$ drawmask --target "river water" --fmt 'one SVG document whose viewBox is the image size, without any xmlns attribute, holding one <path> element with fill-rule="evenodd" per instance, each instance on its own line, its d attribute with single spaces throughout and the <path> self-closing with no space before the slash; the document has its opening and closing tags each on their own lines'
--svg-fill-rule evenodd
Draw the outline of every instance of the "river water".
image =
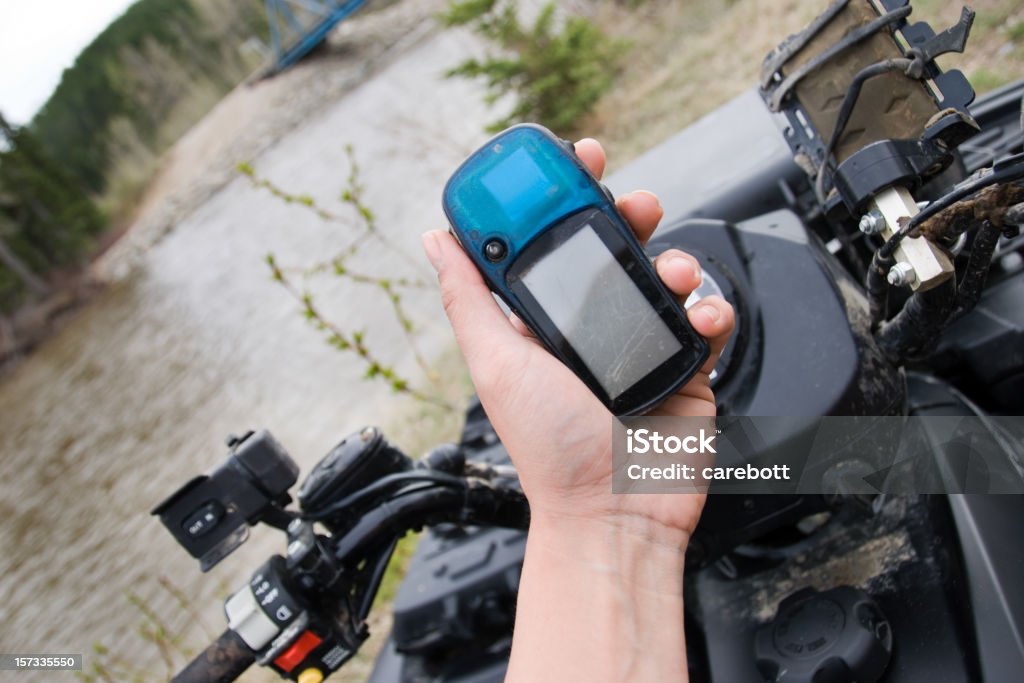
<svg viewBox="0 0 1024 683">
<path fill-rule="evenodd" d="M 223 459 L 225 434 L 263 427 L 270 429 L 306 471 L 341 436 L 368 423 L 388 425 L 420 410 L 412 400 L 395 397 L 384 384 L 362 379 L 365 367 L 350 355 L 333 350 L 301 316 L 297 303 L 270 276 L 264 257 L 272 251 L 282 264 L 308 265 L 336 253 L 358 233 L 358 226 L 326 222 L 300 204 L 287 204 L 239 177 L 215 193 L 146 253 L 130 276 L 113 285 L 0 382 L 0 515 L 0 651 L 86 653 L 86 661 L 121 667 L 111 681 L 141 673 L 146 681 L 166 678 L 160 650 L 139 631 L 154 626 L 144 612 L 150 610 L 174 637 L 157 638 L 169 651 L 196 646 L 223 627 L 220 602 L 270 552 L 281 552 L 279 533 L 265 531 L 206 576 L 147 511 L 178 486 Z M 338 198 L 350 169 L 344 146 L 351 144 L 361 168 L 366 201 L 390 245 L 368 239 L 350 265 L 377 276 L 422 278 L 429 286 L 406 293 L 403 301 L 415 323 L 422 352 L 429 360 L 451 354 L 452 341 L 418 238 L 423 231 L 445 225 L 438 203 L 443 182 L 457 164 L 484 139 L 483 125 L 492 118 L 475 86 L 440 76 L 474 48 L 471 39 L 459 32 L 432 32 L 371 78 L 315 113 L 253 161 L 257 173 L 290 192 L 310 194 L 321 207 L 343 216 L 352 214 Z M 364 329 L 372 350 L 424 384 L 386 299 L 373 287 L 327 276 L 308 283 L 324 313 L 347 330 Z M 73 680 L 72 674 L 27 675 L 0 672 L 0 680 Z M 162 576 L 187 596 L 192 607 L 183 608 L 159 580 Z"/>
</svg>

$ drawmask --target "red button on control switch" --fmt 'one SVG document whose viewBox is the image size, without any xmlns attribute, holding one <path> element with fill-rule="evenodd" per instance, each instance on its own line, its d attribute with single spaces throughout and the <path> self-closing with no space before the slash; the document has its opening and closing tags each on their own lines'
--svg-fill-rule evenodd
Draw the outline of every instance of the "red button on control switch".
<svg viewBox="0 0 1024 683">
<path fill-rule="evenodd" d="M 287 673 L 289 673 L 299 664 L 305 659 L 308 654 L 322 642 L 322 639 L 312 632 L 308 630 L 300 635 L 292 645 L 274 660 L 274 664 Z"/>
</svg>

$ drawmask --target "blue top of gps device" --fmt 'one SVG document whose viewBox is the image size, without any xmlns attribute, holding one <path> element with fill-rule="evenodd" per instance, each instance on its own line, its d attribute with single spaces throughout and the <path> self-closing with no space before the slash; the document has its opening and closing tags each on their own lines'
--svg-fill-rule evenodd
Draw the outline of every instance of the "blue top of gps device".
<svg viewBox="0 0 1024 683">
<path fill-rule="evenodd" d="M 444 210 L 464 248 L 472 254 L 481 265 L 488 266 L 480 257 L 481 245 L 497 236 L 506 244 L 508 251 L 506 263 L 511 262 L 520 250 L 553 223 L 584 208 L 609 203 L 603 191 L 587 170 L 564 143 L 544 128 L 533 124 L 519 124 L 497 135 L 462 164 L 448 181 L 443 194 Z"/>
</svg>

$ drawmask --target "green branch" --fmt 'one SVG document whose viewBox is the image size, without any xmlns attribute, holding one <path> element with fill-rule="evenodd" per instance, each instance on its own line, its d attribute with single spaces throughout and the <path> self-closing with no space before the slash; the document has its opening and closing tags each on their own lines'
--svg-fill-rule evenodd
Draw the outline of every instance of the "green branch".
<svg viewBox="0 0 1024 683">
<path fill-rule="evenodd" d="M 268 254 L 266 260 L 272 272 L 273 279 L 279 283 L 301 304 L 304 316 L 315 328 L 327 335 L 327 343 L 339 350 L 355 353 L 366 365 L 365 378 L 370 379 L 378 378 L 386 382 L 395 393 L 405 394 L 420 401 L 439 406 L 454 411 L 453 406 L 444 401 L 414 388 L 408 380 L 397 373 L 393 367 L 380 360 L 367 346 L 364 331 L 347 332 L 324 316 L 315 305 L 311 294 L 299 290 L 287 277 L 272 254 Z M 396 307 L 394 297 L 391 300 L 405 335 L 411 346 L 418 363 L 430 377 L 433 374 L 413 343 L 411 322 L 400 304 Z M 394 296 L 393 288 L 378 281 L 378 287 Z"/>
</svg>

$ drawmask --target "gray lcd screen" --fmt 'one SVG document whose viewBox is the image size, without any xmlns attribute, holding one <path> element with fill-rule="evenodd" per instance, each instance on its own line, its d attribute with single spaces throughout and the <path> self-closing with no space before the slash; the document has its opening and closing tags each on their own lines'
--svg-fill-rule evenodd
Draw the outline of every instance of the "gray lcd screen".
<svg viewBox="0 0 1024 683">
<path fill-rule="evenodd" d="M 623 269 L 591 226 L 587 224 L 562 244 L 536 262 L 520 279 L 608 394 L 612 401 L 682 349 L 682 345 Z"/>
</svg>

